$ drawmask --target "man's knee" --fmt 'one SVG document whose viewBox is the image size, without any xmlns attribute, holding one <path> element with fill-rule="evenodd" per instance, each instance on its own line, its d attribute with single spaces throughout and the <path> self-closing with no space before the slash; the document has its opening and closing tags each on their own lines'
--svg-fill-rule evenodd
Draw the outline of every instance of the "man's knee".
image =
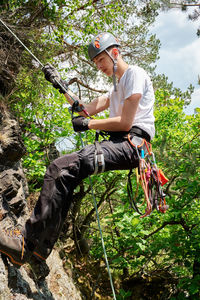
<svg viewBox="0 0 200 300">
<path fill-rule="evenodd" d="M 80 161 L 80 171 L 79 175 L 81 180 L 85 178 L 89 175 L 92 175 L 94 172 L 94 162 L 95 146 L 92 144 L 81 149 L 78 153 L 78 154 Z"/>
<path fill-rule="evenodd" d="M 59 178 L 60 177 L 67 175 L 65 174 L 77 175 L 79 171 L 79 167 L 80 165 L 78 156 L 76 152 L 73 152 L 75 153 L 65 155 L 53 161 L 48 167 L 46 173 L 47 176 L 49 176 L 55 180 Z"/>
</svg>

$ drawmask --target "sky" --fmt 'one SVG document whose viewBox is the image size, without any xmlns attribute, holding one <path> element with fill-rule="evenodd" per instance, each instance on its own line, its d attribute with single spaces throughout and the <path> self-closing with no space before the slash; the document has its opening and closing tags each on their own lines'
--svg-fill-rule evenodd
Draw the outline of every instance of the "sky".
<svg viewBox="0 0 200 300">
<path fill-rule="evenodd" d="M 178 9 L 172 9 L 167 12 L 161 12 L 157 18 L 151 31 L 151 32 L 156 34 L 157 38 L 161 41 L 161 47 L 159 53 L 160 58 L 157 62 L 156 74 L 157 73 L 165 74 L 168 78 L 169 82 L 173 82 L 175 87 L 179 88 L 184 92 L 191 83 L 195 89 L 192 98 L 191 104 L 185 110 L 185 114 L 193 114 L 196 107 L 200 107 L 200 85 L 198 85 L 198 74 L 200 77 L 200 38 L 197 37 L 196 32 L 199 25 L 199 20 L 195 22 L 188 20 L 188 12 L 185 13 Z"/>
</svg>

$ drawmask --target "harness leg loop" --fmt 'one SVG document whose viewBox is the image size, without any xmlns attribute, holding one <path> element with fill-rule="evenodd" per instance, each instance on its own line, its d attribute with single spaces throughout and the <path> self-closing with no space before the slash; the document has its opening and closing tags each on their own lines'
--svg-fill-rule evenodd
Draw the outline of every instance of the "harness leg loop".
<svg viewBox="0 0 200 300">
<path fill-rule="evenodd" d="M 99 142 L 96 139 L 95 144 L 95 148 L 94 161 L 95 169 L 94 167 L 94 172 L 93 174 L 95 175 L 99 173 L 103 173 L 105 170 L 105 163 L 103 151 Z"/>
</svg>

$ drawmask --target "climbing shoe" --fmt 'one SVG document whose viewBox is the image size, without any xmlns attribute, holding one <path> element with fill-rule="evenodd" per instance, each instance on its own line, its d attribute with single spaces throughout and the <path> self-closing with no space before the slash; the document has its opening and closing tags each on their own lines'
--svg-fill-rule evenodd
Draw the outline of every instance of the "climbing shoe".
<svg viewBox="0 0 200 300">
<path fill-rule="evenodd" d="M 4 230 L 0 231 L 0 252 L 6 256 L 12 263 L 15 267 L 19 268 L 27 261 L 29 257 L 31 252 L 29 251 L 28 250 L 25 241 L 25 239 L 21 232 L 17 229 L 15 230 Z"/>
<path fill-rule="evenodd" d="M 42 252 L 42 249 L 38 246 L 37 245 L 32 254 L 34 258 L 35 257 L 38 261 L 42 262 L 46 261 L 47 257 L 49 256 L 50 252 L 48 252 L 48 248 L 45 252 L 44 249 Z"/>
</svg>

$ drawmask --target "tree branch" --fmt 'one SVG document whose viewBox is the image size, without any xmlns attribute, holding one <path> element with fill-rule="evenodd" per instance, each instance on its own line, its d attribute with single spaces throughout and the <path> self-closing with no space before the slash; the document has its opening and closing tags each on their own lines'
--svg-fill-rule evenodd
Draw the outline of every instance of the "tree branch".
<svg viewBox="0 0 200 300">
<path fill-rule="evenodd" d="M 75 77 L 71 79 L 70 80 L 68 84 L 70 85 L 75 82 L 78 84 L 79 84 L 84 87 L 88 89 L 89 90 L 100 93 L 105 93 L 108 91 L 106 90 L 101 90 L 93 88 L 92 88 L 88 85 L 84 83 L 79 79 L 76 77 Z"/>
<path fill-rule="evenodd" d="M 191 6 L 200 7 L 200 4 L 196 4 L 184 3 L 179 3 L 175 2 L 177 3 L 174 2 L 169 4 L 172 5 L 177 5 L 179 7 L 186 6 L 190 6 L 193 7 Z"/>
<path fill-rule="evenodd" d="M 190 231 L 190 227 L 186 224 L 184 219 L 182 218 L 178 221 L 173 220 L 166 222 L 164 222 L 161 226 L 151 233 L 150 234 L 145 236 L 144 239 L 147 239 L 153 235 L 161 230 L 168 225 L 181 225 L 187 233 L 188 232 Z"/>
<path fill-rule="evenodd" d="M 83 5 L 79 7 L 78 7 L 72 11 L 67 15 L 66 20 L 70 15 L 74 14 L 74 13 L 84 9 L 88 6 L 88 4 L 94 5 L 98 0 L 93 0 L 92 4 L 91 2 L 90 4 L 89 1 Z"/>
</svg>

